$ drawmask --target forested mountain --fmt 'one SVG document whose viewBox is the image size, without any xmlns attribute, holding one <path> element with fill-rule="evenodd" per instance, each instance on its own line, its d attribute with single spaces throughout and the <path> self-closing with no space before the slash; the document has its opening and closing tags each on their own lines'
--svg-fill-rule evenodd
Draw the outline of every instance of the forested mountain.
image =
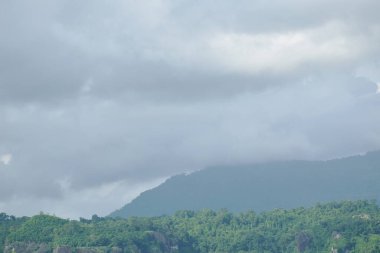
<svg viewBox="0 0 380 253">
<path fill-rule="evenodd" d="M 42 214 L 29 218 L 17 218 L 0 213 L 0 245 L 5 253 L 30 253 L 34 252 L 45 253 L 192 253 L 220 253 L 224 252 L 235 253 L 291 253 L 295 252 L 322 253 L 380 253 L 380 208 L 373 202 L 363 201 L 347 202 L 319 204 L 312 208 L 299 208 L 291 210 L 278 209 L 258 214 L 252 211 L 236 214 L 226 210 L 179 211 L 172 216 L 150 217 L 110 218 L 101 218 L 95 215 L 91 220 L 83 219 L 79 221 L 67 220 L 52 216 Z"/>
<path fill-rule="evenodd" d="M 216 210 L 223 208 L 236 212 L 251 210 L 259 212 L 276 208 L 293 208 L 301 206 L 311 206 L 319 202 L 325 202 L 338 200 L 379 199 L 380 195 L 380 151 L 345 158 L 325 161 L 293 161 L 259 164 L 248 166 L 224 167 L 216 167 L 203 170 L 187 175 L 174 176 L 156 188 L 147 191 L 119 210 L 112 213 L 112 217 L 145 216 L 154 216 L 173 213 L 178 210 L 197 210 L 208 208 Z"/>
<path fill-rule="evenodd" d="M 44 214 L 28 217 L 17 218 L 0 212 L 0 247 L 6 253 L 193 253 L 276 253 L 311 252 L 334 253 L 380 253 L 380 209 L 375 200 L 379 198 L 380 188 L 380 152 L 372 152 L 365 155 L 327 161 L 295 161 L 261 164 L 250 166 L 212 168 L 190 174 L 173 177 L 157 188 L 146 192 L 112 217 L 99 217 L 95 215 L 90 219 L 70 220 Z M 350 199 L 350 201 L 330 201 Z M 114 216 L 130 216 L 126 218 Z"/>
</svg>

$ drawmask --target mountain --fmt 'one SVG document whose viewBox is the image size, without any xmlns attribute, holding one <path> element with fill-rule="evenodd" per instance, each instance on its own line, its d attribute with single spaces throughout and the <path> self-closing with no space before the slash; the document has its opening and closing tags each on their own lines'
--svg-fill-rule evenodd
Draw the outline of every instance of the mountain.
<svg viewBox="0 0 380 253">
<path fill-rule="evenodd" d="M 303 206 L 307 207 L 320 202 L 366 199 L 380 199 L 380 150 L 361 155 L 325 161 L 295 161 L 277 162 L 234 167 L 232 166 L 208 168 L 188 175 L 183 174 L 172 177 L 157 187 L 144 192 L 130 203 L 110 214 L 111 217 L 148 216 L 170 215 L 179 210 L 189 210 L 212 209 L 216 210 L 224 208 L 236 212 L 251 210 L 258 212 L 280 208 L 293 208 Z"/>
</svg>

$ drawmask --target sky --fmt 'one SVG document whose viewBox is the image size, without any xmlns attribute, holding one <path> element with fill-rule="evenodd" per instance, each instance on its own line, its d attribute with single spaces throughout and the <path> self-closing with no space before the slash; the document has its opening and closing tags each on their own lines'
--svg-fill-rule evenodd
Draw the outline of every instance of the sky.
<svg viewBox="0 0 380 253">
<path fill-rule="evenodd" d="M 380 149 L 380 5 L 379 0 L 249 0 L 109 0 L 33 0 L 1 0 L 0 5 L 0 211 L 19 216 L 43 212 L 67 218 L 89 217 L 93 214 L 106 215 L 130 201 L 143 191 L 156 186 L 172 175 L 189 172 L 217 165 L 231 165 L 295 159 L 329 159 Z"/>
</svg>

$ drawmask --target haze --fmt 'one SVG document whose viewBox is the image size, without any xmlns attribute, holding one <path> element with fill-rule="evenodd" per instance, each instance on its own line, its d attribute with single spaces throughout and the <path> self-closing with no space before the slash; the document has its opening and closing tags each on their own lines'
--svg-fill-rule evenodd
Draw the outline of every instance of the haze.
<svg viewBox="0 0 380 253">
<path fill-rule="evenodd" d="M 0 210 L 15 215 L 32 215 L 42 211 L 64 217 L 88 217 L 95 213 L 105 215 L 119 208 L 145 190 L 157 185 L 170 176 L 215 165 L 245 164 L 277 160 L 306 159 L 328 159 L 380 149 L 380 97 L 378 85 L 380 81 L 380 2 L 376 0 L 333 0 L 217 1 L 163 0 L 141 1 L 128 0 L 100 1 L 38 0 L 34 1 L 2 0 L 0 7 Z"/>
</svg>

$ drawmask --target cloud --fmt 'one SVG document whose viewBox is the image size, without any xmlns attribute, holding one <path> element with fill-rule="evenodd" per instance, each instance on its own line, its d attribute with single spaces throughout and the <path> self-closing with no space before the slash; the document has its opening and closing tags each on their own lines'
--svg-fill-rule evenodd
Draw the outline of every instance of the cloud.
<svg viewBox="0 0 380 253">
<path fill-rule="evenodd" d="M 293 0 L 268 5 L 260 2 L 241 1 L 234 3 L 206 1 L 200 5 L 187 1 L 152 1 L 142 4 L 131 1 L 115 1 L 111 4 L 106 4 L 101 1 L 84 2 L 80 4 L 56 1 L 39 1 L 33 4 L 2 3 L 7 13 L 1 17 L 3 29 L 14 28 L 0 44 L 1 66 L 0 84 L 2 88 L 1 103 L 58 103 L 67 99 L 76 99 L 80 97 L 86 82 L 92 79 L 91 95 L 114 99 L 121 95 L 153 100 L 172 100 L 190 93 L 190 99 L 207 99 L 211 96 L 225 97 L 245 90 L 274 84 L 267 81 L 268 76 L 275 75 L 277 79 L 296 82 L 301 71 L 311 73 L 334 70 L 352 71 L 363 62 L 374 61 L 380 50 L 376 46 L 380 33 L 375 10 L 379 5 L 377 1 L 353 2 L 332 1 L 328 3 L 324 1 L 313 1 L 306 3 Z M 235 85 L 224 84 L 233 78 Z M 204 92 L 215 87 L 218 92 Z"/>
<path fill-rule="evenodd" d="M 9 165 L 12 159 L 12 154 L 4 154 L 0 156 L 0 162 L 4 164 L 5 165 Z"/>
<path fill-rule="evenodd" d="M 344 24 L 331 23 L 312 29 L 300 31 L 294 31 L 286 33 L 264 34 L 224 34 L 216 35 L 210 42 L 211 51 L 217 60 L 215 62 L 223 65 L 228 69 L 245 72 L 252 74 L 259 72 L 267 72 L 271 73 L 296 71 L 306 65 L 312 64 L 316 67 L 321 68 L 333 68 L 337 65 L 343 65 L 347 62 L 351 63 L 364 55 L 368 54 L 372 48 L 368 46 L 371 42 L 355 37 L 350 34 L 342 34 L 345 29 Z M 371 40 L 379 39 L 377 33 L 375 37 Z"/>
<path fill-rule="evenodd" d="M 31 3 L 4 1 L 0 3 L 0 30 L 8 31 L 0 42 L 0 154 L 10 154 L 18 159 L 1 159 L 2 164 L 8 163 L 12 170 L 0 170 L 0 206 L 4 211 L 27 216 L 42 210 L 68 217 L 89 216 L 94 213 L 103 214 L 118 208 L 142 191 L 175 174 L 221 164 L 236 164 L 289 159 L 327 159 L 380 148 L 380 133 L 378 83 L 380 79 L 379 47 L 380 31 L 378 10 L 380 6 L 378 0 L 348 1 L 310 1 L 290 0 L 267 3 L 263 1 L 184 1 L 157 0 L 145 2 L 115 0 L 110 3 L 96 0 L 79 2 L 38 0 Z"/>
</svg>

